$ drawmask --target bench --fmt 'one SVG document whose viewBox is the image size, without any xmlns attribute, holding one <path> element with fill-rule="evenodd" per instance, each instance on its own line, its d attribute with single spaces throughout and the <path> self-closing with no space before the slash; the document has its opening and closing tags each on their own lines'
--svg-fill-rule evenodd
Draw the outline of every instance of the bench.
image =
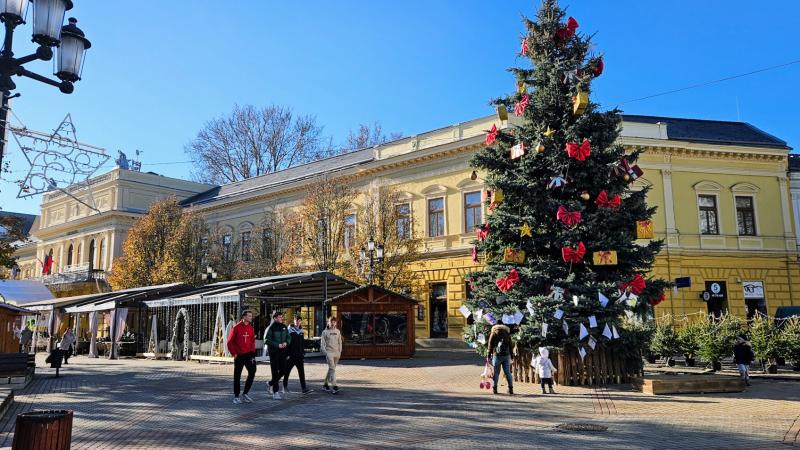
<svg viewBox="0 0 800 450">
<path fill-rule="evenodd" d="M 26 353 L 0 353 L 0 378 L 7 378 L 10 385 L 12 377 L 25 377 L 25 383 L 29 382 L 33 377 L 35 372 L 35 355 Z"/>
</svg>

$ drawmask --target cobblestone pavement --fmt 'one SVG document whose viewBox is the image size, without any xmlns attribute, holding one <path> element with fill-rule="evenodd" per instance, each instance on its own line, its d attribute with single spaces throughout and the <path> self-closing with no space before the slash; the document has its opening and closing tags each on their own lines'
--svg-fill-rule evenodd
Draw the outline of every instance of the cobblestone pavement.
<svg viewBox="0 0 800 450">
<path fill-rule="evenodd" d="M 602 388 L 556 387 L 558 395 L 535 395 L 538 386 L 518 383 L 515 396 L 494 395 L 478 388 L 481 360 L 470 351 L 421 350 L 413 360 L 344 361 L 337 372 L 342 391 L 336 397 L 319 390 L 326 369 L 320 360 L 310 360 L 305 367 L 310 385 L 317 390 L 310 395 L 290 394 L 282 402 L 268 399 L 264 384 L 270 368 L 259 364 L 254 390 L 255 404 L 232 405 L 231 383 L 232 365 L 223 365 L 142 360 L 102 360 L 74 357 L 57 380 L 39 357 L 36 381 L 17 393 L 15 406 L 0 424 L 0 448 L 11 446 L 15 414 L 33 409 L 74 409 L 73 449 L 151 448 L 168 449 L 207 448 L 322 448 L 331 447 L 360 448 L 400 447 L 407 448 L 583 448 L 736 449 L 800 447 L 800 382 L 758 381 L 744 393 L 653 397 L 635 392 L 625 385 Z M 608 425 L 606 432 L 569 432 L 557 430 L 554 425 L 571 422 Z M 298 389 L 293 379 L 289 389 Z"/>
</svg>

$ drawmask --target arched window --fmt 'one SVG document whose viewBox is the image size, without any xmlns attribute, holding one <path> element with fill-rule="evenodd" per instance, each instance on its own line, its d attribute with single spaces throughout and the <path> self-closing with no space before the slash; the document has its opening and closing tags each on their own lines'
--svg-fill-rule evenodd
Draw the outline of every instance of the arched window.
<svg viewBox="0 0 800 450">
<path fill-rule="evenodd" d="M 92 239 L 89 244 L 88 260 L 89 266 L 89 270 L 93 269 L 95 265 L 95 241 L 96 240 Z"/>
<path fill-rule="evenodd" d="M 68 266 L 72 265 L 73 257 L 73 244 L 70 244 L 68 248 L 66 266 Z"/>
</svg>

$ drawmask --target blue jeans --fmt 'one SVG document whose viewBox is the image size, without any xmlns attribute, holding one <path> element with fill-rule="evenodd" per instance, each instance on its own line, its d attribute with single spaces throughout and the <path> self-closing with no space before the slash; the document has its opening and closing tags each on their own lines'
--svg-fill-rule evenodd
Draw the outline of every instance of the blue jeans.
<svg viewBox="0 0 800 450">
<path fill-rule="evenodd" d="M 510 367 L 511 363 L 511 359 L 510 355 L 506 355 L 502 356 L 494 355 L 492 359 L 492 363 L 494 368 L 493 382 L 496 389 L 500 374 L 500 367 L 501 365 L 507 381 L 509 389 L 513 388 L 513 379 Z"/>
</svg>

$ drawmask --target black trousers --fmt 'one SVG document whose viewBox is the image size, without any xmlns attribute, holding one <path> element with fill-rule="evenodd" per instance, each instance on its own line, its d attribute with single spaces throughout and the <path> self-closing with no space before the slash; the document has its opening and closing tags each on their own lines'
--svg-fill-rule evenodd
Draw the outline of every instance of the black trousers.
<svg viewBox="0 0 800 450">
<path fill-rule="evenodd" d="M 304 370 L 304 360 L 303 356 L 298 357 L 294 357 L 290 356 L 286 364 L 284 378 L 283 377 L 283 384 L 285 389 L 288 385 L 288 379 L 292 368 L 296 367 L 301 385 L 301 389 L 306 390 L 306 384 Z"/>
<path fill-rule="evenodd" d="M 552 377 L 550 378 L 541 378 L 540 381 L 541 387 L 544 391 L 544 389 L 546 385 L 550 387 L 551 389 L 553 386 L 553 381 Z"/>
<path fill-rule="evenodd" d="M 63 353 L 63 358 L 64 364 L 68 364 L 68 359 L 72 356 L 73 350 L 71 345 L 68 350 L 62 351 Z"/>
<path fill-rule="evenodd" d="M 270 352 L 269 357 L 270 355 L 271 383 L 273 393 L 278 392 L 281 379 L 286 372 L 287 356 L 285 351 L 278 352 Z"/>
<path fill-rule="evenodd" d="M 247 394 L 251 388 L 255 377 L 256 370 L 255 353 L 247 353 L 249 354 L 237 355 L 234 361 L 234 395 L 239 398 L 240 392 L 240 379 L 243 368 L 247 368 L 247 376 L 243 393 Z"/>
</svg>

